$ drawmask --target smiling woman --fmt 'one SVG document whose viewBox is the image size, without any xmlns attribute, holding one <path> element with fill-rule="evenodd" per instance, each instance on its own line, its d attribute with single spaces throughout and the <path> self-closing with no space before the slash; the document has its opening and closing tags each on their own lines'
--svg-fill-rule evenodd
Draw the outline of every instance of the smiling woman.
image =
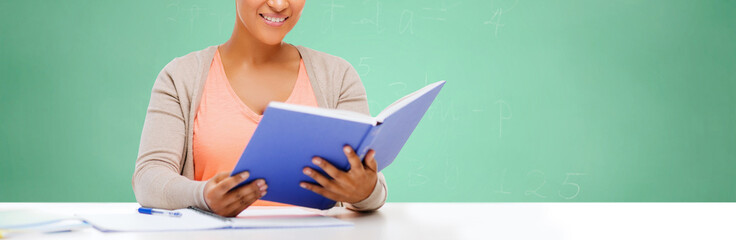
<svg viewBox="0 0 736 240">
<path fill-rule="evenodd" d="M 267 194 L 268 183 L 261 179 L 236 189 L 232 188 L 249 177 L 248 172 L 228 177 L 257 126 L 268 103 L 274 101 L 346 110 L 369 114 L 365 90 L 354 68 L 343 59 L 304 47 L 284 43 L 283 39 L 298 21 L 304 6 L 304 0 L 238 0 L 236 4 L 237 17 L 232 35 L 228 41 L 175 59 L 165 66 L 154 83 L 144 125 L 132 184 L 138 203 L 147 207 L 173 209 L 194 206 L 206 209 L 223 216 L 234 216 L 252 205 L 279 205 L 257 199 Z M 344 146 L 345 154 L 356 165 L 346 172 L 337 170 L 327 162 L 316 158 L 311 160 L 329 174 L 329 178 L 312 169 L 306 168 L 303 172 L 320 184 L 302 183 L 302 187 L 336 201 L 350 209 L 358 211 L 367 211 L 379 209 L 386 200 L 387 190 L 385 178 L 377 171 L 373 151 L 360 160 L 351 147 Z"/>
</svg>

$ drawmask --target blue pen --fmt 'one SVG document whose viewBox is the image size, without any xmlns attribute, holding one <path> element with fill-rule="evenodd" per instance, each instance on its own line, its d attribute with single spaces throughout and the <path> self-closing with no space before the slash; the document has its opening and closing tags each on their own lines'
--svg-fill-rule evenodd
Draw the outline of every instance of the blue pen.
<svg viewBox="0 0 736 240">
<path fill-rule="evenodd" d="M 139 213 L 153 215 L 163 215 L 173 217 L 180 217 L 183 215 L 179 212 L 171 211 L 148 208 L 141 207 L 138 210 Z"/>
</svg>

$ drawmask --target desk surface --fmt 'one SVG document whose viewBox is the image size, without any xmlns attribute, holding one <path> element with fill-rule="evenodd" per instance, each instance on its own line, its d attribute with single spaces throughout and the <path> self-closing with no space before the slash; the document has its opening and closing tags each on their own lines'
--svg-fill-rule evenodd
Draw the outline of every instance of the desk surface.
<svg viewBox="0 0 736 240">
<path fill-rule="evenodd" d="M 73 232 L 42 235 L 46 237 L 56 239 L 240 239 L 248 238 L 259 239 L 317 239 L 321 240 L 338 239 L 736 239 L 736 203 L 387 203 L 378 212 L 367 214 L 356 213 L 341 207 L 323 211 L 328 215 L 356 223 L 354 227 L 309 228 L 291 229 L 256 229 L 139 233 L 102 233 L 90 228 Z M 67 214 L 82 213 L 114 213 L 136 211 L 138 203 L 0 203 L 0 210 L 11 209 L 39 209 L 51 212 Z M 20 235 L 8 239 L 26 239 L 39 236 Z"/>
</svg>

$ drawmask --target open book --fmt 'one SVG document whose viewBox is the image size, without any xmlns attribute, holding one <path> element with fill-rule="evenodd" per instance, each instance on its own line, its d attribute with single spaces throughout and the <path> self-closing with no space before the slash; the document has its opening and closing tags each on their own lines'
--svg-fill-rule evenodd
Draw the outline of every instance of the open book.
<svg viewBox="0 0 736 240">
<path fill-rule="evenodd" d="M 299 182 L 311 182 L 317 184 L 314 180 L 302 173 L 302 169 L 308 166 L 329 177 L 325 172 L 311 162 L 312 157 L 318 156 L 326 160 L 336 167 L 345 171 L 349 170 L 350 164 L 342 150 L 343 145 L 350 145 L 362 159 L 370 149 L 374 150 L 379 172 L 391 164 L 445 83 L 441 81 L 429 85 L 398 100 L 385 109 L 378 116 L 374 117 L 343 110 L 328 109 L 274 102 L 270 103 L 264 112 L 264 115 L 233 171 L 231 176 L 247 170 L 251 176 L 240 185 L 246 184 L 263 177 L 269 186 L 268 193 L 261 199 L 319 209 L 327 209 L 336 205 L 334 201 L 299 186 Z"/>
</svg>

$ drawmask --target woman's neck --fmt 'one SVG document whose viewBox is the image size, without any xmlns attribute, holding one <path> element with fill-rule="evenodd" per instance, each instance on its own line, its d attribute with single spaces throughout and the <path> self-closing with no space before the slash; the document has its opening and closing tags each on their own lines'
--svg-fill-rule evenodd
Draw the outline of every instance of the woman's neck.
<svg viewBox="0 0 736 240">
<path fill-rule="evenodd" d="M 243 26 L 241 21 L 236 21 L 234 29 L 230 39 L 218 48 L 222 56 L 234 61 L 254 65 L 259 65 L 270 62 L 283 60 L 283 58 L 287 56 L 287 48 L 289 45 L 283 42 L 275 45 L 265 44 L 256 38 Z"/>
</svg>

